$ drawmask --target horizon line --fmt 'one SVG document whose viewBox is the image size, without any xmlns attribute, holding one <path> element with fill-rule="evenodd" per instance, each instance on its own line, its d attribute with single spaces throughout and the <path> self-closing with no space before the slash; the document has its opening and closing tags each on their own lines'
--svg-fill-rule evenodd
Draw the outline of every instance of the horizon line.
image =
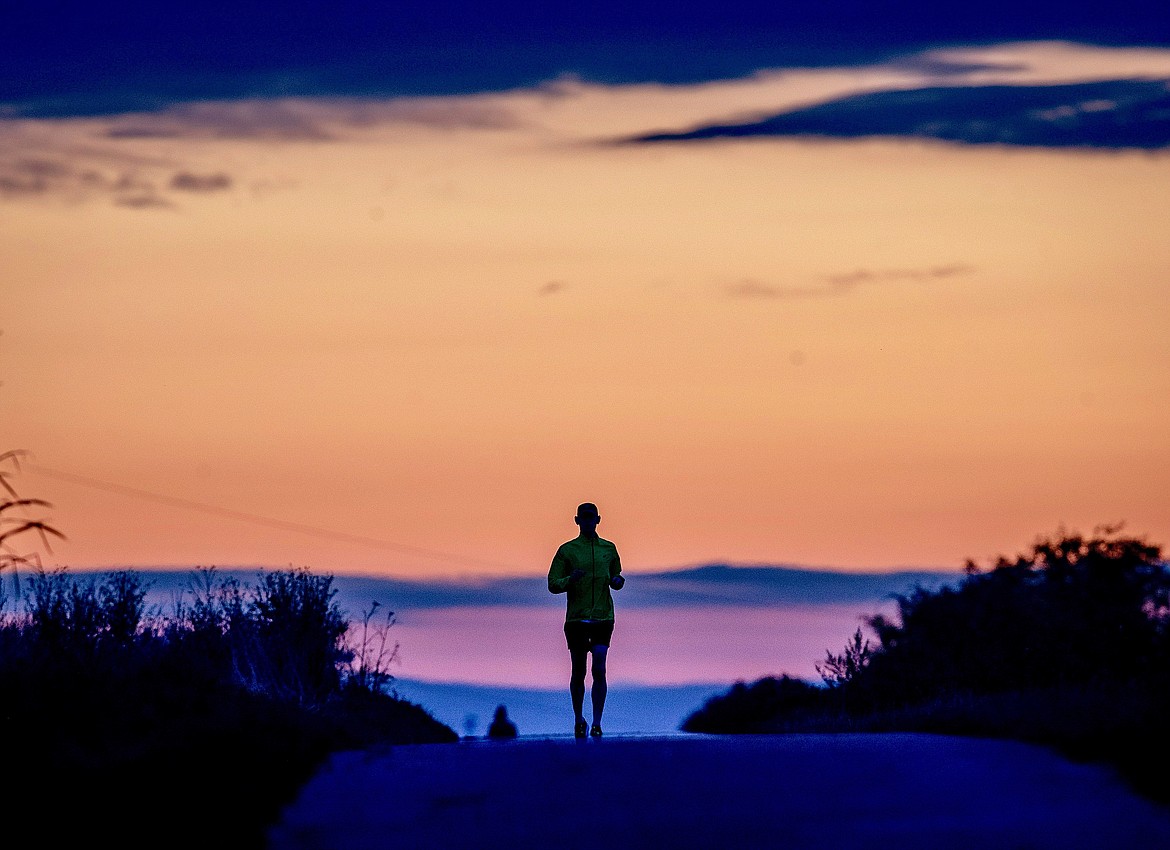
<svg viewBox="0 0 1170 850">
<path fill-rule="evenodd" d="M 126 564 L 82 565 L 58 564 L 51 567 L 44 565 L 40 566 L 46 573 L 57 569 L 90 573 L 123 571 L 173 573 L 190 572 L 212 569 L 220 572 L 300 570 L 305 569 L 314 574 L 328 574 L 336 578 L 386 580 L 425 584 L 452 584 L 540 578 L 544 577 L 546 570 L 524 573 L 468 573 L 433 575 L 415 575 L 387 572 L 368 572 L 320 569 L 310 565 L 234 564 Z M 855 576 L 885 576 L 922 573 L 944 575 L 963 574 L 964 567 L 893 565 L 886 567 L 854 567 L 763 561 L 736 561 L 724 559 L 696 561 L 680 565 L 630 569 L 623 569 L 623 575 L 658 576 L 717 568 L 724 568 L 732 571 L 756 569 L 811 574 Z"/>
</svg>

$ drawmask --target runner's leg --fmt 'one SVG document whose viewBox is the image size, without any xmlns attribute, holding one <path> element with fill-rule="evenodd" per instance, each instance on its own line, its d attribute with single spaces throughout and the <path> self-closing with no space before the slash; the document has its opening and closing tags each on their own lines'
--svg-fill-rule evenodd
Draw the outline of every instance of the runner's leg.
<svg viewBox="0 0 1170 850">
<path fill-rule="evenodd" d="M 600 726 L 607 693 L 606 664 L 608 645 L 595 645 L 592 649 L 593 656 L 592 667 L 592 675 L 593 679 L 591 693 L 593 712 L 593 726 Z"/>
<path fill-rule="evenodd" d="M 570 649 L 572 666 L 570 684 L 570 691 L 576 722 L 584 721 L 583 712 L 583 705 L 585 689 L 585 682 L 588 648 Z"/>
</svg>

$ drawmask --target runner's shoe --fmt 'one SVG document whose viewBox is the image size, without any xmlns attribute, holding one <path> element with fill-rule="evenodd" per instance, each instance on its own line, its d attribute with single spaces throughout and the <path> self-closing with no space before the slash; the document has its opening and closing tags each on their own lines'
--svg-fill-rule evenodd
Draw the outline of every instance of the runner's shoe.
<svg viewBox="0 0 1170 850">
<path fill-rule="evenodd" d="M 575 738 L 582 739 L 586 737 L 588 725 L 586 721 L 582 720 L 576 723 L 574 731 Z"/>
<path fill-rule="evenodd" d="M 593 724 L 592 728 L 591 728 L 589 733 L 592 737 L 597 738 L 602 737 L 602 730 L 599 724 Z"/>
</svg>

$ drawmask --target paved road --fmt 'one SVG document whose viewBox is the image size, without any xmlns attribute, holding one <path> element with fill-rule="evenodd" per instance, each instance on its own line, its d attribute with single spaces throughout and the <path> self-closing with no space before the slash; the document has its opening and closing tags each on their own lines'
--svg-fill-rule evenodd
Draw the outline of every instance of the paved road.
<svg viewBox="0 0 1170 850">
<path fill-rule="evenodd" d="M 916 734 L 626 738 L 583 741 L 555 739 L 400 747 L 383 751 L 339 754 L 308 784 L 269 835 L 274 850 L 298 848 L 567 848 L 898 848 L 1005 850 L 1029 848 L 1153 848 L 1170 846 L 1170 812 L 1133 795 L 1105 768 L 1070 763 L 1047 750 L 1019 743 Z"/>
</svg>

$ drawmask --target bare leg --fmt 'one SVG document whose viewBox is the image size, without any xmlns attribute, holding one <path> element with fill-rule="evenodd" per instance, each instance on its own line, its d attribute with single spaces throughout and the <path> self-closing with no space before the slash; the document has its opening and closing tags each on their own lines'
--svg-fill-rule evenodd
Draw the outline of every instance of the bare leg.
<svg viewBox="0 0 1170 850">
<path fill-rule="evenodd" d="M 585 688 L 586 665 L 588 650 L 571 651 L 572 666 L 570 684 L 570 693 L 576 722 L 584 722 L 583 707 Z"/>
<path fill-rule="evenodd" d="M 593 647 L 592 675 L 593 679 L 591 693 L 593 713 L 593 726 L 600 726 L 607 694 L 606 663 L 608 646 L 598 645 Z"/>
</svg>

